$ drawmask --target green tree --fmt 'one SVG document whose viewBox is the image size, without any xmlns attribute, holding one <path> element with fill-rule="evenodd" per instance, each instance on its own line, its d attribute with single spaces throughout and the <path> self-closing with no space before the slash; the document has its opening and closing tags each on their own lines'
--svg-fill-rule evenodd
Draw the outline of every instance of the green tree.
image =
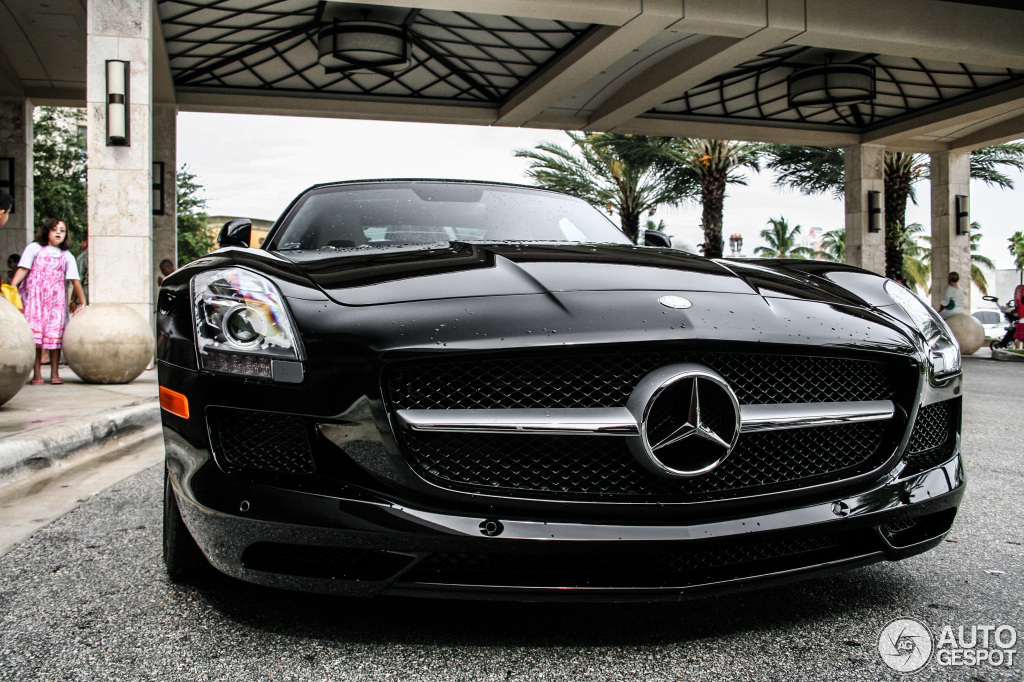
<svg viewBox="0 0 1024 682">
<path fill-rule="evenodd" d="M 903 280 L 909 288 L 926 292 L 930 291 L 930 237 L 920 235 L 925 230 L 921 224 L 916 222 L 906 226 L 906 236 L 902 253 L 903 263 Z M 924 243 L 919 243 L 918 238 Z"/>
<path fill-rule="evenodd" d="M 835 198 L 842 198 L 844 190 L 844 157 L 841 149 L 784 145 L 763 145 L 763 152 L 767 158 L 766 167 L 776 171 L 775 185 L 779 187 L 797 189 L 806 194 L 832 193 Z M 908 233 L 905 218 L 907 200 L 915 201 L 914 186 L 916 182 L 929 177 L 929 159 L 927 155 L 901 152 L 886 152 L 884 160 L 884 185 L 886 220 L 886 275 L 895 278 L 902 278 L 903 250 Z M 991 186 L 1012 190 L 1014 182 L 1000 169 L 1009 168 L 1024 170 L 1024 143 L 1017 142 L 992 146 L 972 151 L 970 155 L 970 177 Z"/>
<path fill-rule="evenodd" d="M 759 246 L 754 249 L 755 254 L 763 257 L 774 258 L 805 258 L 814 255 L 814 250 L 808 247 L 796 245 L 796 238 L 801 232 L 801 226 L 790 227 L 785 218 L 780 216 L 778 219 L 769 218 L 768 222 L 771 227 L 761 231 L 760 236 L 770 245 L 767 247 Z"/>
<path fill-rule="evenodd" d="M 903 255 L 908 234 L 906 223 L 906 207 L 908 199 L 914 199 L 914 185 L 921 179 L 927 177 L 928 169 L 928 156 L 923 154 L 887 151 L 884 155 L 884 184 L 886 276 L 895 279 L 907 279 L 903 267 L 904 262 Z"/>
<path fill-rule="evenodd" d="M 49 218 L 56 217 L 63 220 L 68 229 L 73 253 L 80 253 L 82 240 L 87 236 L 87 168 L 86 145 L 79 128 L 85 125 L 85 113 L 80 109 L 49 107 L 37 107 L 34 112 L 33 141 L 34 225 L 38 227 Z"/>
<path fill-rule="evenodd" d="M 652 218 L 648 218 L 644 226 L 644 229 L 653 231 L 664 232 L 667 228 L 667 226 L 663 219 L 660 219 L 656 224 Z"/>
<path fill-rule="evenodd" d="M 845 262 L 845 228 L 835 230 L 830 230 L 823 235 L 821 246 L 821 250 L 818 254 L 818 258 L 838 262 Z"/>
<path fill-rule="evenodd" d="M 908 235 L 903 256 L 905 279 L 908 285 L 912 283 L 927 293 L 930 289 L 931 237 L 923 234 L 924 227 L 916 222 L 907 226 Z M 988 283 L 981 266 L 996 269 L 993 261 L 980 253 L 980 242 L 982 237 L 981 224 L 974 220 L 971 224 L 970 244 L 971 270 L 971 281 L 984 294 L 988 293 Z"/>
<path fill-rule="evenodd" d="M 972 282 L 976 285 L 983 295 L 988 295 L 988 283 L 981 266 L 983 266 L 995 271 L 995 263 L 990 259 L 980 253 L 980 241 L 982 236 L 980 224 L 976 221 L 972 221 L 971 225 L 970 240 L 971 262 L 971 276 Z"/>
<path fill-rule="evenodd" d="M 1018 231 L 1009 238 L 1009 244 L 1008 249 L 1014 260 L 1015 268 L 1019 270 L 1024 270 L 1024 233 Z"/>
<path fill-rule="evenodd" d="M 516 157 L 531 159 L 531 163 L 526 174 L 539 186 L 577 196 L 597 207 L 618 215 L 623 232 L 633 241 L 637 241 L 641 216 L 645 213 L 651 215 L 659 205 L 677 205 L 694 193 L 692 178 L 667 172 L 659 163 L 659 150 L 667 146 L 672 139 L 654 136 L 603 133 L 583 134 L 566 131 L 573 143 L 571 149 L 546 141 L 531 150 L 519 149 L 514 152 Z"/>
<path fill-rule="evenodd" d="M 207 254 L 216 247 L 215 239 L 207 229 L 207 216 L 203 210 L 206 205 L 206 199 L 202 197 L 203 187 L 197 180 L 197 176 L 190 171 L 187 165 L 182 165 L 176 174 L 177 228 L 177 252 L 178 262 L 177 267 L 181 267 Z"/>
<path fill-rule="evenodd" d="M 703 255 L 710 258 L 722 258 L 724 249 L 723 230 L 726 189 L 728 184 L 746 185 L 743 169 L 759 170 L 759 153 L 762 145 L 736 141 L 690 138 L 669 138 L 669 145 L 657 151 L 665 158 L 666 171 L 684 178 L 690 177 L 699 188 L 702 211 L 702 228 L 704 232 Z"/>
</svg>

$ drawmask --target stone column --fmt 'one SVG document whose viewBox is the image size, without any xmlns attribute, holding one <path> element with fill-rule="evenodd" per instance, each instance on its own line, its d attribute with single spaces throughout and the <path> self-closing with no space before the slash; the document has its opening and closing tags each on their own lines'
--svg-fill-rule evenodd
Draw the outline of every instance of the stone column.
<svg viewBox="0 0 1024 682">
<path fill-rule="evenodd" d="M 163 163 L 163 213 L 153 215 L 153 249 L 154 277 L 160 278 L 159 263 L 165 259 L 169 260 L 177 266 L 176 225 L 176 124 L 177 106 L 173 104 L 153 103 L 153 163 Z"/>
<path fill-rule="evenodd" d="M 14 158 L 14 186 L 12 194 L 15 202 L 14 212 L 10 216 L 5 226 L 0 229 L 0 267 L 5 273 L 7 257 L 14 253 L 20 253 L 33 237 L 34 226 L 33 221 L 34 208 L 33 200 L 33 105 L 29 100 L 20 98 L 0 98 L 0 158 Z"/>
<path fill-rule="evenodd" d="M 970 238 L 968 233 L 957 236 L 956 195 L 970 196 L 970 155 L 968 151 L 952 151 L 930 155 L 931 194 L 931 293 L 933 306 L 939 306 L 947 286 L 949 272 L 956 271 L 960 276 L 960 286 L 963 290 L 967 311 L 971 310 L 971 277 Z"/>
<path fill-rule="evenodd" d="M 845 218 L 846 262 L 853 265 L 881 274 L 885 274 L 884 211 L 884 147 L 871 145 L 858 145 L 845 149 L 844 157 L 845 171 Z M 879 232 L 869 232 L 870 218 L 868 196 L 869 191 L 879 191 L 879 206 L 882 212 L 878 217 Z"/>
<path fill-rule="evenodd" d="M 90 303 L 124 303 L 151 322 L 153 307 L 153 285 L 151 93 L 151 37 L 152 3 L 148 0 L 87 0 L 88 198 Z M 106 60 L 122 60 L 130 62 L 128 102 L 129 108 L 130 146 L 106 146 Z"/>
</svg>

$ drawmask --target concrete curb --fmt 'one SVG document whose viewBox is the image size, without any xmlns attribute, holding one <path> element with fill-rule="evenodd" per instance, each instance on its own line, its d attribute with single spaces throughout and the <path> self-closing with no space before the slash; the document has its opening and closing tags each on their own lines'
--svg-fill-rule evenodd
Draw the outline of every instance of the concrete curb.
<svg viewBox="0 0 1024 682">
<path fill-rule="evenodd" d="M 1024 362 L 1024 355 L 1014 353 L 1001 349 L 994 349 L 992 353 L 992 358 L 999 361 L 1016 362 Z"/>
<path fill-rule="evenodd" d="M 59 465 L 68 458 L 101 454 L 115 448 L 128 446 L 156 436 L 160 425 L 160 409 L 156 398 L 152 398 L 107 412 L 81 417 L 50 426 L 18 433 L 0 439 L 0 487 L 9 484 L 38 470 Z"/>
</svg>

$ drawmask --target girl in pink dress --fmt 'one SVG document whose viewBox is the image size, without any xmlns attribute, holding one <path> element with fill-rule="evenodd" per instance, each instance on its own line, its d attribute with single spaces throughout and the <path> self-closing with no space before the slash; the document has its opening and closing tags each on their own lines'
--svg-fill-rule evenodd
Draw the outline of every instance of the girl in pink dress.
<svg viewBox="0 0 1024 682">
<path fill-rule="evenodd" d="M 76 314 L 86 303 L 75 260 L 68 251 L 68 235 L 64 222 L 56 218 L 46 221 L 33 242 L 25 248 L 12 279 L 12 285 L 19 286 L 26 319 L 32 331 L 36 348 L 36 354 L 32 384 L 44 384 L 41 371 L 42 353 L 44 349 L 49 351 L 51 384 L 62 384 L 58 366 L 63 333 L 67 318 L 66 281 L 71 281 L 79 305 L 75 310 Z"/>
</svg>

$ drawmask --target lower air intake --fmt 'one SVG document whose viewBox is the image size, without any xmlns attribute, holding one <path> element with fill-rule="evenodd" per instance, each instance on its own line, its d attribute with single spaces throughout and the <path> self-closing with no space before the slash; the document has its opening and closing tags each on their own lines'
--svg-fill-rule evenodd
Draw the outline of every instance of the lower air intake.
<svg viewBox="0 0 1024 682">
<path fill-rule="evenodd" d="M 224 408 L 209 408 L 208 417 L 214 453 L 219 464 L 227 470 L 239 470 L 260 471 L 295 474 L 312 474 L 316 469 L 306 425 L 300 416 Z"/>
</svg>

